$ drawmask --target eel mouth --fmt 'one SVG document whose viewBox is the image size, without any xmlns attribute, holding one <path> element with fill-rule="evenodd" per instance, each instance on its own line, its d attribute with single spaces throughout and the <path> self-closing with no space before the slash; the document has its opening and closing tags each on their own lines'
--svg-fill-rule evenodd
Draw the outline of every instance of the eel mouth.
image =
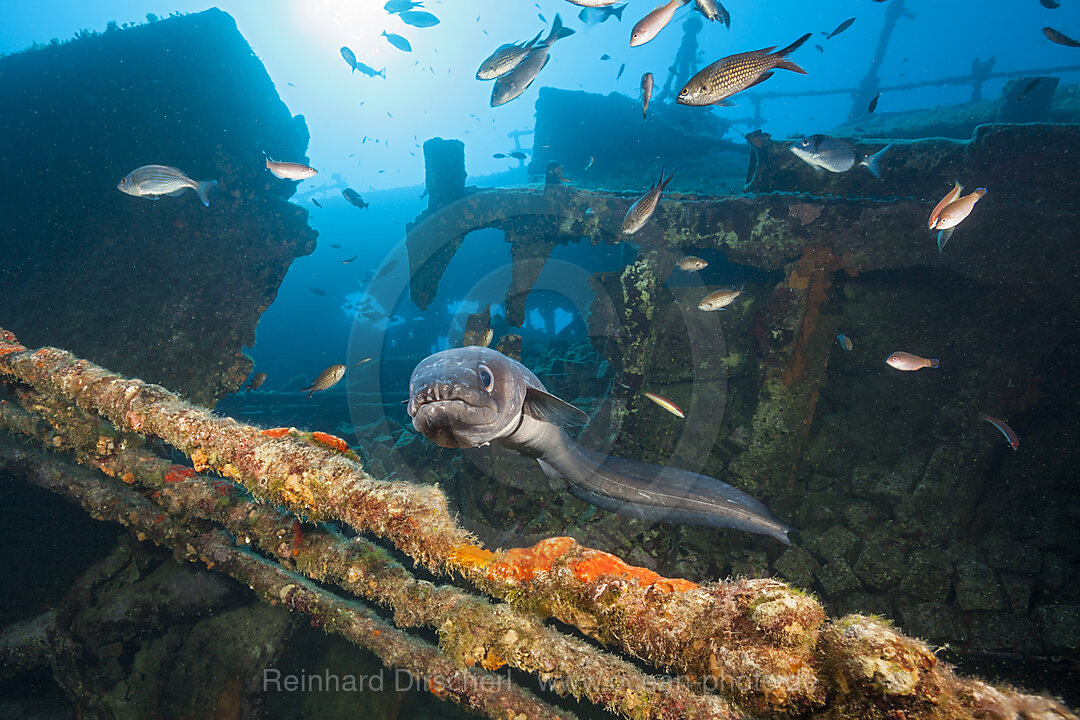
<svg viewBox="0 0 1080 720">
<path fill-rule="evenodd" d="M 490 441 L 495 436 L 493 431 L 498 419 L 498 414 L 493 408 L 473 405 L 461 399 L 422 400 L 414 397 L 410 404 L 410 410 L 413 417 L 413 427 L 438 445 L 449 448 L 466 448 L 477 447 Z"/>
</svg>

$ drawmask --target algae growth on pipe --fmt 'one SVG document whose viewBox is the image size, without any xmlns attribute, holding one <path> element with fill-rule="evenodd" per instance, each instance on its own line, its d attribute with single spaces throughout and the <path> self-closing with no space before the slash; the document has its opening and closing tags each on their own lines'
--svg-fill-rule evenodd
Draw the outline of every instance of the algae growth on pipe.
<svg viewBox="0 0 1080 720">
<path fill-rule="evenodd" d="M 930 717 L 947 705 L 961 717 L 974 717 L 977 710 L 1004 717 L 1015 707 L 1025 704 L 1067 717 L 1067 711 L 1050 702 L 957 677 L 923 643 L 905 637 L 874 620 L 854 615 L 829 623 L 816 601 L 774 580 L 748 580 L 699 586 L 679 580 L 668 580 L 562 538 L 497 555 L 470 543 L 415 552 L 417 545 L 465 533 L 449 520 L 430 537 L 414 524 L 418 537 L 403 533 L 401 519 L 423 514 L 427 519 L 445 516 L 445 505 L 426 503 L 416 489 L 401 483 L 380 483 L 330 449 L 309 447 L 285 437 L 271 438 L 233 421 L 217 419 L 160 388 L 119 376 L 51 347 L 28 352 L 8 333 L 0 332 L 0 371 L 49 395 L 56 394 L 111 419 L 119 428 L 162 437 L 190 454 L 197 466 L 240 479 L 257 494 L 297 511 L 354 521 L 358 529 L 380 530 L 434 567 L 458 569 L 485 591 L 507 594 L 529 588 L 527 606 L 558 617 L 572 617 L 580 630 L 652 661 L 700 678 L 714 677 L 716 689 L 752 712 L 818 711 L 827 716 L 850 711 L 881 718 L 900 708 L 909 717 Z M 372 519 L 339 500 L 342 486 L 348 499 L 381 516 Z M 875 666 L 903 676 L 904 682 L 881 681 Z M 272 459 L 285 463 L 285 477 L 265 470 Z M 758 678 L 759 684 L 732 682 L 740 678 Z"/>
</svg>

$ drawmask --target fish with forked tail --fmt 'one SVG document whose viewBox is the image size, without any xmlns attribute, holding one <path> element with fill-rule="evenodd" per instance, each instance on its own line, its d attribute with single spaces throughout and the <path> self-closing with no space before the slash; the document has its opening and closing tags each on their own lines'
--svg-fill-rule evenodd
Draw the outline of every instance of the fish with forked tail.
<svg viewBox="0 0 1080 720">
<path fill-rule="evenodd" d="M 512 70 L 534 49 L 542 34 L 542 30 L 532 40 L 516 44 L 511 43 L 505 44 L 496 49 L 491 55 L 482 62 L 476 73 L 476 79 L 483 80 L 492 80 L 506 74 Z"/>
<path fill-rule="evenodd" d="M 662 170 L 659 181 L 651 186 L 649 190 L 630 206 L 624 218 L 621 228 L 622 236 L 631 235 L 639 231 L 648 221 L 655 211 L 662 193 L 673 177 L 673 173 L 664 179 Z"/>
<path fill-rule="evenodd" d="M 802 160 L 816 169 L 823 169 L 833 173 L 843 173 L 857 166 L 864 166 L 877 178 L 881 178 L 880 161 L 891 145 L 887 145 L 872 155 L 860 155 L 853 146 L 846 142 L 826 135 L 816 134 L 802 139 L 788 147 L 790 151 Z"/>
<path fill-rule="evenodd" d="M 146 165 L 133 170 L 118 183 L 118 189 L 126 194 L 138 197 L 148 197 L 155 199 L 161 195 L 178 196 L 188 189 L 194 190 L 203 204 L 209 206 L 209 191 L 218 184 L 216 180 L 195 181 L 175 167 L 159 165 Z"/>
<path fill-rule="evenodd" d="M 626 3 L 620 4 L 615 8 L 612 3 L 604 6 L 585 6 L 578 14 L 578 18 L 581 22 L 592 25 L 597 24 L 601 24 L 606 21 L 611 17 L 615 17 L 617 21 L 621 21 L 621 16 L 627 5 Z"/>
<path fill-rule="evenodd" d="M 730 29 L 730 14 L 724 6 L 717 0 L 695 0 L 696 7 L 709 21 L 719 21 Z"/>
<path fill-rule="evenodd" d="M 315 392 L 327 390 L 341 380 L 346 370 L 346 366 L 342 364 L 336 364 L 328 367 L 318 376 L 312 384 L 301 389 L 302 392 L 308 392 L 307 397 L 311 397 Z"/>
<path fill-rule="evenodd" d="M 513 69 L 496 79 L 490 102 L 491 107 L 500 106 L 520 96 L 526 90 L 550 59 L 549 51 L 554 42 L 575 33 L 573 29 L 565 28 L 558 13 L 554 18 L 551 31 L 545 40 L 529 52 Z"/>
<path fill-rule="evenodd" d="M 718 479 L 685 470 L 606 456 L 587 449 L 572 440 L 563 428 L 586 423 L 589 415 L 551 394 L 528 368 L 494 349 L 473 346 L 437 352 L 418 364 L 410 377 L 408 412 L 415 429 L 440 446 L 451 448 L 478 448 L 494 442 L 538 461 L 547 475 L 565 479 L 573 496 L 617 514 L 656 521 L 731 528 L 768 535 L 788 545 L 791 528 L 776 518 L 761 501 Z"/>
<path fill-rule="evenodd" d="M 693 76 L 679 92 L 676 103 L 693 106 L 722 105 L 732 105 L 725 99 L 739 92 L 764 81 L 773 75 L 773 68 L 780 68 L 806 75 L 805 70 L 793 62 L 786 59 L 787 55 L 799 48 L 811 35 L 807 33 L 787 47 L 774 52 L 774 47 L 727 56 L 709 65 Z"/>
</svg>

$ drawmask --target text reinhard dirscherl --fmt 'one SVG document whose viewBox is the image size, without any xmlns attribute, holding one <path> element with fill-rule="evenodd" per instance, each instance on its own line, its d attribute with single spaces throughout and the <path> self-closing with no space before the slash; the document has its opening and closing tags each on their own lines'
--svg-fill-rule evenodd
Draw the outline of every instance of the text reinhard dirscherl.
<svg viewBox="0 0 1080 720">
<path fill-rule="evenodd" d="M 504 675 L 463 672 L 447 676 L 434 676 L 417 675 L 403 669 L 385 670 L 370 674 L 336 674 L 325 668 L 322 673 L 308 673 L 303 670 L 293 673 L 286 673 L 276 668 L 263 668 L 262 692 L 339 692 L 428 691 L 440 696 L 445 691 L 472 693 L 478 691 L 494 692 L 508 689 L 514 683 L 508 668 Z M 686 686 L 697 691 L 744 694 L 753 690 L 769 690 L 778 685 L 792 685 L 787 679 L 721 675 L 707 676 L 704 683 L 688 683 L 685 678 L 677 676 L 659 676 L 654 678 L 656 685 Z M 603 678 L 589 679 L 576 678 L 572 680 L 549 680 L 540 682 L 542 690 L 563 694 L 568 690 L 577 694 L 587 690 L 590 695 L 608 688 Z"/>
</svg>

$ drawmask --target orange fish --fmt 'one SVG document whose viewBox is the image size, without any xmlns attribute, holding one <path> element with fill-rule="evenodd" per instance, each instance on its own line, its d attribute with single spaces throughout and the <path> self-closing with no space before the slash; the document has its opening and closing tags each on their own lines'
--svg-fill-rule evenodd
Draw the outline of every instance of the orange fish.
<svg viewBox="0 0 1080 720">
<path fill-rule="evenodd" d="M 947 230 L 955 227 L 969 215 L 975 205 L 988 191 L 984 188 L 977 188 L 975 191 L 950 203 L 943 208 L 937 218 L 936 229 Z"/>
<path fill-rule="evenodd" d="M 663 397 L 646 391 L 645 396 L 661 407 L 679 418 L 685 418 L 685 416 L 681 409 L 671 401 Z"/>
<path fill-rule="evenodd" d="M 928 226 L 929 229 L 936 229 L 938 218 L 943 209 L 957 199 L 962 191 L 962 187 L 958 181 L 955 181 L 955 187 L 946 195 L 942 199 L 935 207 L 930 216 Z"/>
<path fill-rule="evenodd" d="M 663 3 L 645 16 L 633 28 L 630 41 L 631 47 L 639 46 L 652 40 L 671 21 L 677 9 L 690 0 L 670 0 L 670 2 Z"/>
<path fill-rule="evenodd" d="M 963 197 L 958 198 L 943 207 L 936 219 L 935 228 L 939 230 L 937 241 L 940 254 L 951 236 L 955 227 L 969 215 L 975 205 L 987 192 L 985 188 L 978 188 L 974 191 Z"/>
<path fill-rule="evenodd" d="M 886 359 L 886 363 L 893 368 L 903 371 L 915 371 L 924 368 L 935 368 L 939 367 L 939 359 L 926 358 L 906 352 L 898 351 L 893 353 Z"/>
</svg>

